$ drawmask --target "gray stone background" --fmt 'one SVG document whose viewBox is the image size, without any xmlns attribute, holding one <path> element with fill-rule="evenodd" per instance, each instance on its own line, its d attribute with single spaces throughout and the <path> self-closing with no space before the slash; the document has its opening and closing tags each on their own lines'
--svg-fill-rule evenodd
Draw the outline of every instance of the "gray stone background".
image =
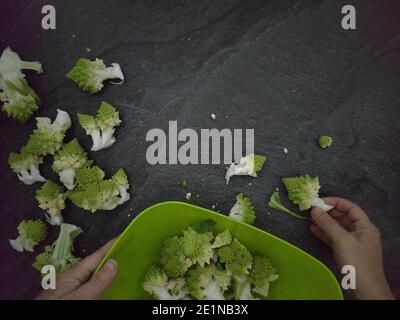
<svg viewBox="0 0 400 320">
<path fill-rule="evenodd" d="M 59 107 L 71 113 L 74 122 L 67 139 L 77 136 L 88 151 L 92 143 L 77 123 L 76 112 L 94 113 L 102 99 L 119 108 L 123 124 L 117 131 L 117 143 L 111 148 L 90 155 L 110 176 L 120 166 L 129 174 L 133 196 L 128 203 L 111 212 L 87 213 L 69 203 L 64 215 L 66 221 L 81 226 L 85 232 L 76 241 L 76 255 L 85 256 L 121 232 L 140 211 L 153 204 L 167 200 L 184 200 L 187 190 L 196 195 L 189 202 L 208 208 L 217 202 L 217 209 L 226 213 L 233 204 L 236 193 L 245 192 L 253 201 L 258 214 L 256 225 L 302 248 L 335 269 L 330 250 L 311 235 L 308 224 L 267 208 L 268 197 L 276 186 L 281 186 L 280 177 L 307 173 L 320 176 L 322 194 L 346 197 L 361 205 L 381 231 L 386 272 L 392 289 L 400 295 L 400 195 L 400 121 L 399 91 L 400 85 L 400 1 L 351 0 L 357 10 L 357 31 L 344 31 L 341 27 L 341 7 L 350 1 L 318 0 L 251 0 L 129 1 L 72 1 L 2 0 L 0 4 L 0 51 L 9 45 L 25 59 L 42 61 L 45 71 L 43 75 L 28 73 L 28 79 L 42 99 L 43 105 L 37 115 L 54 117 Z M 181 165 L 149 166 L 146 162 L 146 132 L 152 128 L 167 128 L 169 120 L 178 120 L 178 128 L 255 128 L 256 153 L 266 154 L 270 157 L 258 179 L 235 177 L 227 188 L 224 183 L 225 166 Z M 34 126 L 34 119 L 23 125 L 1 113 L 0 118 L 0 196 L 0 299 L 33 299 L 39 291 L 40 277 L 31 267 L 35 254 L 13 252 L 7 240 L 16 236 L 16 227 L 21 219 L 43 217 L 33 196 L 39 185 L 27 186 L 19 182 L 7 165 L 7 155 L 23 146 Z M 109 85 L 99 94 L 91 96 L 79 90 L 65 75 L 79 57 L 103 58 L 106 63 L 118 62 L 122 65 L 127 81 L 121 86 Z M 52 3 L 57 9 L 57 30 L 41 30 L 41 6 Z M 315 139 L 321 134 L 331 134 L 335 140 L 330 150 L 320 150 Z M 42 170 L 46 177 L 55 178 L 48 158 Z M 51 227 L 47 242 L 52 242 L 57 236 L 57 228 Z M 189 184 L 188 190 L 182 189 L 178 183 L 185 178 Z M 216 122 L 209 118 L 209 113 L 216 113 Z M 284 146 L 290 151 L 287 155 L 282 152 Z"/>
</svg>

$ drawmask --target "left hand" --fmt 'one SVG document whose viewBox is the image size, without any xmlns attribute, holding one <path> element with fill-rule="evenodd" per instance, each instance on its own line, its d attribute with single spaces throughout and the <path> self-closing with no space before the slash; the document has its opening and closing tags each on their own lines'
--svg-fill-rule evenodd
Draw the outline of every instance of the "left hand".
<svg viewBox="0 0 400 320">
<path fill-rule="evenodd" d="M 118 266 L 115 260 L 110 259 L 105 264 L 94 276 L 93 273 L 103 258 L 116 240 L 114 239 L 107 243 L 102 247 L 92 254 L 88 256 L 76 265 L 68 269 L 57 275 L 56 282 L 56 289 L 52 290 L 43 290 L 36 299 L 53 300 L 90 300 L 99 299 L 112 282 L 117 273 Z"/>
</svg>

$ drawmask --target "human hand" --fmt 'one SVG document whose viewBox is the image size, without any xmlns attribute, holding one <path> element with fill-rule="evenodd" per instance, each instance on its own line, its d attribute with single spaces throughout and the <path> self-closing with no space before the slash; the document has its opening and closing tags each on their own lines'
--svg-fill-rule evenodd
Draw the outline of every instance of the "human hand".
<svg viewBox="0 0 400 320">
<path fill-rule="evenodd" d="M 56 289 L 52 290 L 43 290 L 36 299 L 45 300 L 92 300 L 100 298 L 107 288 L 112 282 L 117 272 L 118 267 L 116 261 L 112 260 L 108 260 L 106 263 L 96 274 L 92 275 L 96 268 L 115 241 L 115 238 L 107 243 L 102 247 L 92 254 L 88 256 L 76 265 L 68 269 L 57 275 L 56 282 Z"/>
<path fill-rule="evenodd" d="M 355 204 L 345 199 L 333 197 L 323 198 L 327 204 L 334 207 L 328 214 L 320 208 L 313 208 L 311 212 L 312 222 L 310 229 L 313 234 L 332 248 L 337 265 L 341 271 L 343 265 L 353 265 L 356 271 L 356 288 L 353 293 L 357 299 L 394 299 L 384 274 L 383 261 L 380 235 L 379 231 L 376 227 L 369 219 L 365 212 Z"/>
</svg>

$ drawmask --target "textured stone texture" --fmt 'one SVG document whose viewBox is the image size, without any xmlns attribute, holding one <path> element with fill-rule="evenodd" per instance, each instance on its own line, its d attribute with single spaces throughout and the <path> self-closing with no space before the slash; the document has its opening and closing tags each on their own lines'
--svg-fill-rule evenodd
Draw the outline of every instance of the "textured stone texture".
<svg viewBox="0 0 400 320">
<path fill-rule="evenodd" d="M 124 124 L 117 131 L 117 143 L 110 149 L 90 155 L 110 175 L 119 167 L 126 168 L 134 193 L 129 203 L 111 212 L 89 214 L 69 204 L 64 215 L 66 221 L 81 226 L 85 232 L 76 242 L 77 254 L 84 256 L 120 233 L 141 210 L 160 201 L 185 199 L 185 191 L 178 182 L 186 178 L 193 196 L 190 202 L 206 207 L 218 202 L 217 209 L 226 213 L 234 202 L 235 193 L 242 191 L 252 198 L 258 214 L 256 225 L 302 248 L 335 269 L 330 251 L 309 233 L 308 224 L 266 208 L 269 195 L 280 182 L 280 177 L 309 173 L 320 177 L 323 194 L 347 197 L 362 206 L 381 230 L 387 276 L 393 289 L 400 294 L 400 196 L 400 162 L 399 87 L 400 3 L 394 1 L 352 0 L 357 9 L 357 31 L 343 31 L 340 24 L 343 1 L 296 0 L 252 1 L 227 0 L 163 1 L 79 1 L 52 1 L 57 10 L 57 31 L 41 30 L 41 7 L 48 1 L 4 0 L 0 2 L 0 50 L 9 45 L 24 58 L 41 60 L 47 73 L 41 75 L 28 74 L 28 78 L 42 99 L 43 105 L 37 115 L 54 117 L 58 107 L 72 113 L 74 124 L 67 138 L 77 137 L 88 150 L 91 142 L 77 123 L 76 112 L 93 113 L 103 99 L 118 107 Z M 147 130 L 155 127 L 166 128 L 169 120 L 178 120 L 178 128 L 255 128 L 257 153 L 267 154 L 270 158 L 258 179 L 235 177 L 227 188 L 224 183 L 225 166 L 148 166 L 145 159 Z M 30 267 L 34 254 L 18 254 L 10 249 L 7 239 L 16 235 L 16 227 L 21 218 L 42 217 L 33 193 L 39 185 L 27 186 L 19 182 L 7 165 L 7 155 L 24 144 L 34 125 L 32 118 L 25 126 L 0 114 L 1 227 L 0 238 L 0 298 L 34 298 L 39 290 L 40 276 Z M 79 90 L 65 75 L 79 57 L 102 57 L 107 63 L 120 62 L 127 80 L 122 86 L 108 85 L 100 94 L 91 96 Z M 320 150 L 315 141 L 320 134 L 331 134 L 335 140 L 330 150 Z M 43 171 L 47 177 L 55 178 L 47 159 Z M 53 241 L 57 235 L 57 228 L 51 227 L 48 242 Z M 217 115 L 215 123 L 208 117 L 211 112 Z M 287 156 L 283 152 L 283 146 L 289 149 Z"/>
</svg>

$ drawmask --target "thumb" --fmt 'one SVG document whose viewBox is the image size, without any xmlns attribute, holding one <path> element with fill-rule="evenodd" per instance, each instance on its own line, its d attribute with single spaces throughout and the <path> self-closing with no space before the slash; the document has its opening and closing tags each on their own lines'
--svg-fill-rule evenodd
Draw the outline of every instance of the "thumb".
<svg viewBox="0 0 400 320">
<path fill-rule="evenodd" d="M 76 292 L 76 299 L 87 299 L 92 300 L 100 298 L 105 291 L 111 284 L 117 272 L 118 266 L 116 261 L 110 258 L 106 263 L 98 272 L 93 275 L 93 277 Z"/>
<path fill-rule="evenodd" d="M 338 241 L 343 238 L 343 236 L 347 233 L 339 224 L 335 219 L 330 216 L 327 212 L 322 209 L 318 207 L 314 207 L 311 212 L 312 219 L 315 224 L 321 231 L 325 233 L 331 243 L 334 243 Z"/>
</svg>

